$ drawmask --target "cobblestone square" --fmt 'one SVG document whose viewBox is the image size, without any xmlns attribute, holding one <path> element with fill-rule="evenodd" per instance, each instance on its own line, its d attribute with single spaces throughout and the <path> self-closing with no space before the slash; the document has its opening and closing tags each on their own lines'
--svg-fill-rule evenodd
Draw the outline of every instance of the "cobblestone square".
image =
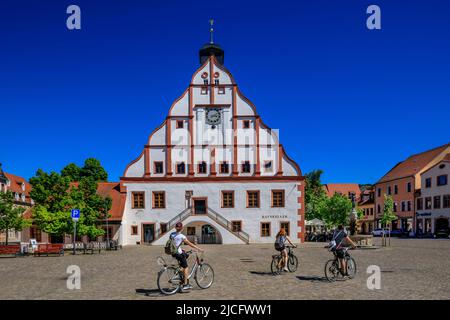
<svg viewBox="0 0 450 320">
<path fill-rule="evenodd" d="M 161 256 L 167 259 L 162 247 L 148 246 L 124 247 L 122 250 L 91 255 L 78 255 L 74 256 L 69 253 L 61 257 L 34 257 L 0 258 L 0 299 L 142 299 L 146 300 L 165 299 L 353 299 L 450 299 L 450 241 L 429 239 L 400 239 L 392 238 L 390 247 L 385 248 L 357 250 L 350 252 L 357 262 L 358 271 L 355 279 L 330 283 L 324 277 L 324 264 L 331 256 L 322 243 L 306 243 L 293 250 L 300 260 L 297 272 L 274 276 L 270 274 L 271 257 L 275 252 L 272 245 L 213 245 L 205 246 L 205 261 L 211 264 L 215 271 L 215 281 L 210 289 L 201 290 L 194 283 L 194 289 L 189 292 L 170 296 L 162 296 L 157 289 L 156 279 L 159 268 L 155 258 Z M 68 275 L 65 270 L 71 265 L 78 265 L 81 270 L 81 290 L 68 290 L 66 284 Z M 381 269 L 381 290 L 368 290 L 366 282 L 369 275 L 365 272 L 370 265 L 378 265 Z M 376 237 L 374 245 L 379 246 L 381 242 Z"/>
</svg>

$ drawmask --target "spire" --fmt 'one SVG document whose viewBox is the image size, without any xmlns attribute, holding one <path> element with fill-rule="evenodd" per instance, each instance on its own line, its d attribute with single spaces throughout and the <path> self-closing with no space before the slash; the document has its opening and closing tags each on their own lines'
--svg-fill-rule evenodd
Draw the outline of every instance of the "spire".
<svg viewBox="0 0 450 320">
<path fill-rule="evenodd" d="M 214 20 L 212 19 L 209 20 L 210 24 L 210 44 L 213 44 L 214 43 L 213 39 L 214 31 L 213 24 L 214 26 Z"/>
<path fill-rule="evenodd" d="M 224 52 L 222 48 L 217 44 L 214 43 L 214 19 L 210 19 L 209 21 L 210 25 L 210 41 L 201 48 L 199 52 L 200 60 L 200 64 L 202 64 L 207 60 L 208 60 L 210 56 L 215 56 L 217 60 L 220 64 L 224 64 Z"/>
</svg>

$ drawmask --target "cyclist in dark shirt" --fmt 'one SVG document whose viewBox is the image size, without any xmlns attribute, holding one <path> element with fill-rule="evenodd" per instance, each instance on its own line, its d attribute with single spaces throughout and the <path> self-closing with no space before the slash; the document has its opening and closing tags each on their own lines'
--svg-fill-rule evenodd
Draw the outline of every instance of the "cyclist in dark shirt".
<svg viewBox="0 0 450 320">
<path fill-rule="evenodd" d="M 343 242 L 346 241 L 351 244 L 353 248 L 356 248 L 356 244 L 353 242 L 345 231 L 343 225 L 339 225 L 333 236 L 333 239 L 336 243 L 335 251 L 340 263 L 341 269 L 341 273 L 346 276 L 348 276 L 347 265 L 347 263 L 345 259 L 345 254 Z"/>
</svg>

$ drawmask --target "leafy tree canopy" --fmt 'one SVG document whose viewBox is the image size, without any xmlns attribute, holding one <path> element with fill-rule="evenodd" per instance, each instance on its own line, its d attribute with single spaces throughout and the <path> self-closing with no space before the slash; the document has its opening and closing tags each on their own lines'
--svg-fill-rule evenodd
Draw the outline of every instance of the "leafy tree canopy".
<svg viewBox="0 0 450 320">
<path fill-rule="evenodd" d="M 6 234 L 6 244 L 8 244 L 8 230 L 13 230 L 20 231 L 27 227 L 31 224 L 29 220 L 24 219 L 23 215 L 25 208 L 14 204 L 14 194 L 10 191 L 5 192 L 0 192 L 0 231 L 5 232 Z"/>
</svg>

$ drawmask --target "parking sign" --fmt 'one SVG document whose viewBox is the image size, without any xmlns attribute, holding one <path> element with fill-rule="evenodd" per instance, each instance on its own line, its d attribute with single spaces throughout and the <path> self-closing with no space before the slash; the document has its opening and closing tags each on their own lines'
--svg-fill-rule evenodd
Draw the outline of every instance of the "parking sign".
<svg viewBox="0 0 450 320">
<path fill-rule="evenodd" d="M 71 212 L 71 216 L 73 220 L 78 220 L 80 217 L 80 210 L 78 209 L 72 209 Z"/>
</svg>

